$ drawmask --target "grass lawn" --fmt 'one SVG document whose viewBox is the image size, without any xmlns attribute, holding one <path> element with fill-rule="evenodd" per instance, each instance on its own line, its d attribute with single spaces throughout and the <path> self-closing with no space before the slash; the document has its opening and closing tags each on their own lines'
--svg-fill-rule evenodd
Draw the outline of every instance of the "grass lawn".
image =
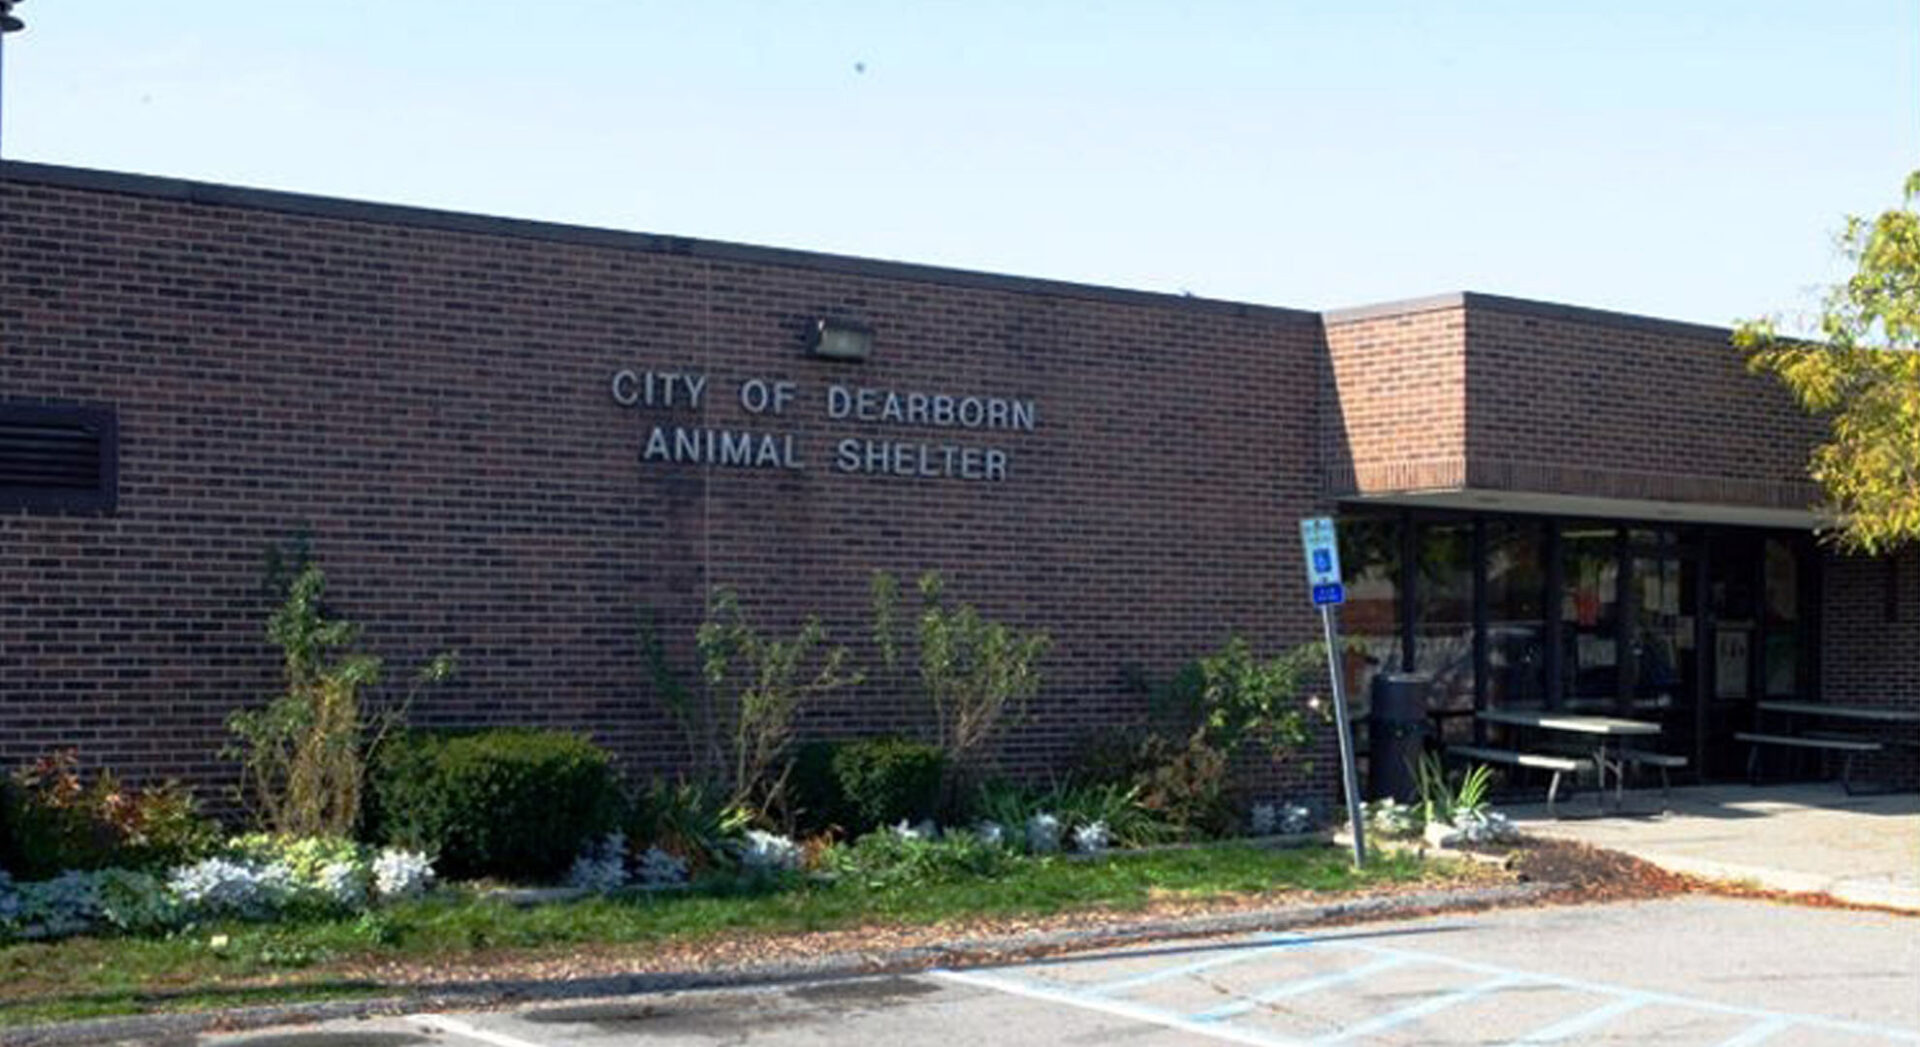
<svg viewBox="0 0 1920 1047">
<path fill-rule="evenodd" d="M 1348 892 L 1397 883 L 1457 883 L 1486 873 L 1402 856 L 1375 856 L 1365 872 L 1352 870 L 1346 851 L 1325 846 L 1284 851 L 1232 844 L 1213 848 L 1116 855 L 1102 860 L 1018 859 L 1000 876 L 801 884 L 780 889 L 719 886 L 674 893 L 598 897 L 524 908 L 454 890 L 355 918 L 197 927 L 161 939 L 80 939 L 0 947 L 0 1026 L 121 1014 L 375 995 L 389 990 L 353 974 L 373 964 L 428 967 L 485 958 L 523 962 L 585 950 L 641 955 L 650 950 L 742 936 L 1059 914 L 1097 909 L 1130 910 L 1165 901 L 1226 901 L 1285 891 Z"/>
</svg>

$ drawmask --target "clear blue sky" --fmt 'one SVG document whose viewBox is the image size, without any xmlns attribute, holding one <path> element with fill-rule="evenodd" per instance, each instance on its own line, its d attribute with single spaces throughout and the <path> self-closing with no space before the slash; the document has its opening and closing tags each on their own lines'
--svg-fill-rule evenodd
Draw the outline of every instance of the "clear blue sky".
<svg viewBox="0 0 1920 1047">
<path fill-rule="evenodd" d="M 5 49 L 4 154 L 10 158 L 876 257 L 1317 309 L 1470 289 L 1715 323 L 1812 304 L 1814 287 L 1840 275 L 1831 240 L 1845 214 L 1889 207 L 1920 156 L 1920 5 L 1908 0 L 1509 2 L 1015 2 L 735 3 L 724 0 L 330 0 L 24 0 Z"/>
</svg>

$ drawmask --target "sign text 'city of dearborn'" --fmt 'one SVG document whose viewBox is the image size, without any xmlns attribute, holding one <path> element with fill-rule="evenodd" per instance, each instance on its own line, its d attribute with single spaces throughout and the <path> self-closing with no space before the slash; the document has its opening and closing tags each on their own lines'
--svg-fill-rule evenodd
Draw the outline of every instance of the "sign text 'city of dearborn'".
<svg viewBox="0 0 1920 1047">
<path fill-rule="evenodd" d="M 829 384 L 822 395 L 810 395 L 791 380 L 749 377 L 728 388 L 738 407 L 750 417 L 777 420 L 798 412 L 820 410 L 829 421 L 973 432 L 1034 432 L 1038 424 L 1034 401 L 995 396 L 953 394 Z M 832 440 L 827 467 L 841 473 L 1001 482 L 1009 478 L 1010 458 L 1007 448 L 930 440 L 895 440 L 849 435 Z M 641 462 L 804 470 L 808 458 L 793 432 L 776 428 L 735 428 L 658 424 L 651 426 L 640 453 Z M 702 373 L 622 369 L 612 373 L 611 394 L 617 404 L 637 410 L 708 412 L 716 386 Z"/>
</svg>

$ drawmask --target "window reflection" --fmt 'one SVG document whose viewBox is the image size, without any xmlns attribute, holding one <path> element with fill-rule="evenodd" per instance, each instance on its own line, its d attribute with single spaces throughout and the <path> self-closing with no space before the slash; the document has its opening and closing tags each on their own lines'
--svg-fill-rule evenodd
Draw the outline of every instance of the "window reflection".
<svg viewBox="0 0 1920 1047">
<path fill-rule="evenodd" d="M 1434 681 L 1429 700 L 1432 709 L 1473 709 L 1475 688 L 1473 649 L 1473 523 L 1465 522 L 1420 523 L 1416 532 L 1417 564 L 1415 591 L 1415 644 L 1414 671 L 1430 675 Z"/>
<path fill-rule="evenodd" d="M 1764 671 L 1765 693 L 1768 697 L 1792 697 L 1799 693 L 1799 600 L 1797 558 L 1793 549 L 1777 538 L 1765 541 L 1764 562 L 1764 586 L 1765 628 Z"/>
<path fill-rule="evenodd" d="M 1374 674 L 1400 670 L 1402 531 L 1398 517 L 1351 516 L 1339 519 L 1337 529 L 1348 600 L 1340 610 L 1344 634 L 1362 649 L 1347 655 L 1346 684 L 1350 703 L 1364 707 Z"/>
<path fill-rule="evenodd" d="M 1613 705 L 1619 692 L 1618 611 L 1618 530 L 1610 525 L 1576 524 L 1563 529 L 1561 543 L 1564 586 L 1560 603 L 1562 638 L 1562 691 L 1566 707 L 1577 709 L 1596 709 Z"/>
<path fill-rule="evenodd" d="M 1542 708 L 1546 699 L 1544 591 L 1544 525 L 1537 521 L 1516 522 L 1489 520 L 1486 530 L 1487 637 L 1489 682 L 1487 693 L 1488 706 L 1498 708 Z"/>
</svg>

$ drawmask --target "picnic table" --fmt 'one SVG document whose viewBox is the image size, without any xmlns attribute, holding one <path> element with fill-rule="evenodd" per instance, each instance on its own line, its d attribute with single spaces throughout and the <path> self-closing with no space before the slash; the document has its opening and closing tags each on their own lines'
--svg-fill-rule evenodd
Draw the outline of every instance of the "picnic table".
<svg viewBox="0 0 1920 1047">
<path fill-rule="evenodd" d="M 1762 700 L 1755 704 L 1756 714 L 1776 717 L 1784 726 L 1777 732 L 1760 731 L 1736 732 L 1735 739 L 1749 743 L 1748 779 L 1757 785 L 1760 754 L 1764 747 L 1790 748 L 1843 755 L 1839 779 L 1845 793 L 1856 794 L 1851 775 L 1854 760 L 1858 755 L 1877 752 L 1889 744 L 1920 747 L 1920 734 L 1898 731 L 1901 726 L 1920 726 L 1920 711 L 1793 700 Z"/>
<path fill-rule="evenodd" d="M 1551 813 L 1560 773 L 1591 769 L 1596 773 L 1600 801 L 1604 810 L 1608 774 L 1615 778 L 1615 807 L 1624 806 L 1624 771 L 1628 763 L 1652 763 L 1665 768 L 1676 764 L 1684 766 L 1685 759 L 1627 747 L 1628 739 L 1658 736 L 1663 730 L 1658 723 L 1607 716 L 1540 710 L 1493 709 L 1477 712 L 1478 718 L 1485 722 L 1578 736 L 1581 744 L 1591 746 L 1591 755 L 1570 760 L 1562 755 L 1469 746 L 1453 747 L 1460 755 L 1523 766 L 1533 766 L 1556 771 L 1549 789 L 1548 806 Z"/>
</svg>

